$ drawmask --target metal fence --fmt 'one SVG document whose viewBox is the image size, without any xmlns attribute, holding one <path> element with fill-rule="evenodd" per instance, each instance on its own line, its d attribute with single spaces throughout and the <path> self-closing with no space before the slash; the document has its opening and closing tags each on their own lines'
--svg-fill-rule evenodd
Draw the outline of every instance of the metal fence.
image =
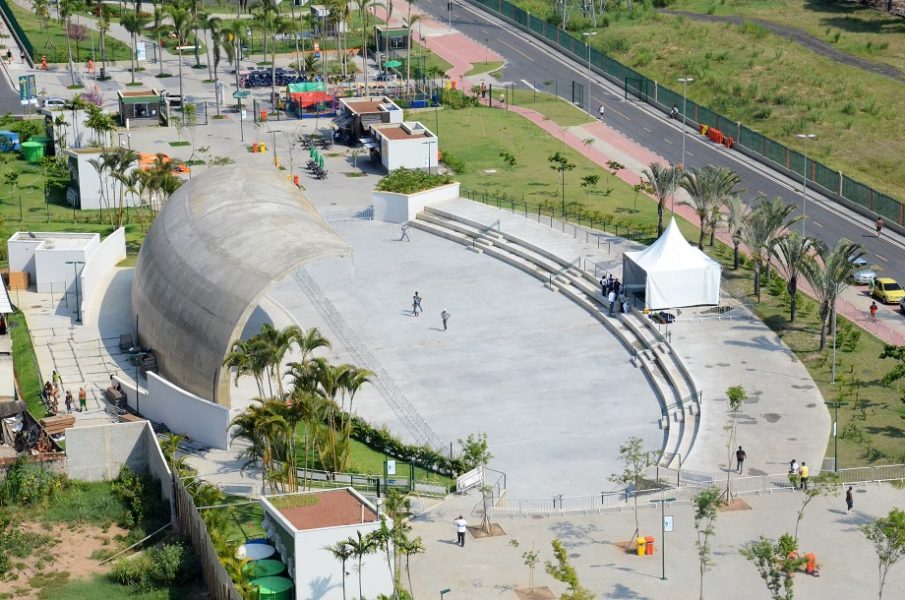
<svg viewBox="0 0 905 600">
<path fill-rule="evenodd" d="M 540 40 L 586 65 L 590 55 L 590 68 L 622 87 L 629 94 L 666 112 L 674 105 L 687 106 L 686 115 L 693 125 L 704 125 L 718 129 L 733 139 L 733 147 L 742 149 L 756 160 L 801 179 L 805 175 L 804 158 L 800 153 L 706 107 L 684 98 L 680 93 L 667 88 L 609 57 L 594 48 L 589 49 L 587 43 L 513 5 L 506 0 L 468 0 L 488 11 L 500 16 Z M 905 226 L 905 206 L 902 201 L 882 193 L 810 158 L 807 162 L 808 184 L 825 195 L 866 215 L 881 216 L 890 224 Z"/>
<path fill-rule="evenodd" d="M 503 514 L 527 516 L 532 515 L 546 515 L 576 513 L 598 513 L 610 510 L 623 510 L 633 506 L 635 495 L 639 497 L 639 507 L 643 505 L 640 498 L 653 495 L 672 488 L 665 486 L 654 489 L 641 491 L 636 494 L 632 492 L 602 492 L 596 495 L 574 496 L 569 497 L 560 495 L 544 498 L 532 498 L 516 499 L 504 497 L 493 507 L 494 514 Z"/>
</svg>

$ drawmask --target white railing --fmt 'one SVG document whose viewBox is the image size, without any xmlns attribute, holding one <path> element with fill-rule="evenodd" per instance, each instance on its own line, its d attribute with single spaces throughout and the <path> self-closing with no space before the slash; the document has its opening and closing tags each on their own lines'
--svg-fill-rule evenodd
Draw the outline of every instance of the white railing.
<svg viewBox="0 0 905 600">
<path fill-rule="evenodd" d="M 540 514 L 550 515 L 554 514 L 602 512 L 609 510 L 621 510 L 633 506 L 633 500 L 634 494 L 630 492 L 603 492 L 594 495 L 567 497 L 562 495 L 543 498 L 528 498 L 524 499 L 504 498 L 494 507 L 494 513 L 499 514 L 525 515 Z M 641 491 L 636 495 L 640 497 L 660 493 L 659 489 Z M 643 502 L 639 501 L 639 507 Z"/>
</svg>

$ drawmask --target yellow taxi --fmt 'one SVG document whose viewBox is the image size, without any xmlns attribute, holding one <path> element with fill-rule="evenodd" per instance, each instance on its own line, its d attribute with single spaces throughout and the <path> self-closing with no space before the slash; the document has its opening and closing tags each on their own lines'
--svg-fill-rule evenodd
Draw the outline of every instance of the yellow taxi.
<svg viewBox="0 0 905 600">
<path fill-rule="evenodd" d="M 883 303 L 892 304 L 898 303 L 905 298 L 905 291 L 893 278 L 875 278 L 871 292 L 872 296 Z"/>
</svg>

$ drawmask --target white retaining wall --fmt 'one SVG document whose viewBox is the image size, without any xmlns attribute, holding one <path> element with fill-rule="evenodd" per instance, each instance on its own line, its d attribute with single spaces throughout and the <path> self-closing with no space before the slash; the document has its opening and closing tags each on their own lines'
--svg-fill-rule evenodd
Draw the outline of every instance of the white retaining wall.
<svg viewBox="0 0 905 600">
<path fill-rule="evenodd" d="M 115 231 L 100 243 L 96 250 L 89 257 L 80 274 L 81 298 L 81 314 L 85 314 L 91 303 L 96 299 L 100 284 L 111 270 L 121 261 L 126 258 L 126 252 L 125 229 L 121 227 Z"/>
<path fill-rule="evenodd" d="M 164 423 L 172 432 L 184 435 L 196 442 L 206 446 L 221 449 L 228 449 L 230 413 L 229 409 L 190 393 L 176 386 L 154 373 L 148 373 L 148 388 L 139 392 L 137 402 L 135 388 L 118 377 L 114 377 L 121 385 L 129 406 L 137 412 L 151 420 Z"/>
<path fill-rule="evenodd" d="M 374 219 L 395 223 L 402 223 L 414 220 L 418 212 L 422 211 L 424 207 L 437 202 L 458 198 L 460 194 L 460 183 L 456 182 L 414 194 L 402 194 L 390 192 L 373 191 L 372 198 L 374 210 Z"/>
</svg>

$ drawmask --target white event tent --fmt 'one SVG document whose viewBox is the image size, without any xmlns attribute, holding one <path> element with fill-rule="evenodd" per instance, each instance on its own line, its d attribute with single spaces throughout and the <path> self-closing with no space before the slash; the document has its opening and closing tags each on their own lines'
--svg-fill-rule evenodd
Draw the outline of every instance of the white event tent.
<svg viewBox="0 0 905 600">
<path fill-rule="evenodd" d="M 721 266 L 687 241 L 673 218 L 669 225 L 657 241 L 644 250 L 625 252 L 623 256 L 623 282 L 626 290 L 645 289 L 645 306 L 650 309 L 660 309 L 719 304 L 720 294 Z"/>
</svg>

